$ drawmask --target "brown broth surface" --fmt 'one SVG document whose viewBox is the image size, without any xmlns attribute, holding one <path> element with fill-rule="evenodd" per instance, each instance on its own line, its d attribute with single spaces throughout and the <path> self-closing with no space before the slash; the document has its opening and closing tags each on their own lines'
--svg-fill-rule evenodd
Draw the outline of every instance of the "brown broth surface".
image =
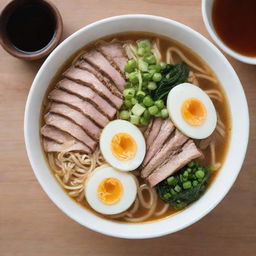
<svg viewBox="0 0 256 256">
<path fill-rule="evenodd" d="M 255 34 L 256 26 L 256 0 L 215 0 L 213 5 L 212 14 L 212 19 L 214 27 L 217 33 L 224 43 L 232 49 L 237 52 L 244 55 L 252 57 L 256 57 L 256 32 Z"/>
<path fill-rule="evenodd" d="M 153 40 L 159 37 L 160 41 L 160 45 L 161 53 L 163 57 L 163 61 L 165 61 L 165 54 L 168 47 L 174 46 L 179 48 L 183 53 L 187 57 L 197 65 L 208 71 L 210 75 L 218 80 L 217 77 L 206 63 L 198 56 L 191 50 L 180 43 L 167 37 L 161 36 L 155 34 L 140 32 L 127 32 L 123 33 L 117 34 L 101 38 L 98 40 L 110 41 L 115 38 L 121 41 L 134 41 L 147 38 Z M 230 113 L 228 103 L 224 92 L 220 83 L 216 84 L 204 79 L 200 79 L 199 82 L 201 89 L 216 89 L 220 91 L 223 96 L 224 101 L 220 103 L 220 102 L 213 100 L 216 109 L 219 114 L 221 119 L 225 125 L 226 129 L 226 135 L 224 139 L 216 141 L 216 162 L 223 164 L 229 147 L 229 142 L 231 130 L 231 126 Z M 61 74 L 71 65 L 74 60 L 84 52 L 88 51 L 93 48 L 97 41 L 91 43 L 79 50 L 74 54 L 67 60 L 56 74 L 49 87 L 45 97 L 44 103 L 42 109 L 42 113 L 41 124 L 44 124 L 43 116 L 47 111 L 46 106 L 48 102 L 47 97 L 48 93 L 55 87 L 57 82 L 61 79 Z M 153 216 L 145 222 L 153 221 L 168 217 L 178 211 L 170 207 L 166 213 L 158 217 Z M 110 218 L 106 216 L 100 214 L 91 209 L 85 199 L 80 203 L 80 205 L 91 211 L 100 217 Z M 205 158 L 200 162 L 206 165 L 210 165 L 210 154 L 209 150 L 205 150 L 204 153 Z M 220 170 L 218 170 L 211 174 L 209 187 Z M 138 211 L 139 212 L 133 216 L 138 217 L 147 211 L 141 207 Z M 158 198 L 157 210 L 160 210 L 165 204 Z M 111 219 L 112 221 L 128 222 L 122 219 L 116 220 Z M 142 184 L 143 182 L 141 178 L 139 178 L 139 182 Z M 175 61 L 179 62 L 180 61 L 177 57 Z M 192 67 L 189 69 L 193 71 Z"/>
</svg>

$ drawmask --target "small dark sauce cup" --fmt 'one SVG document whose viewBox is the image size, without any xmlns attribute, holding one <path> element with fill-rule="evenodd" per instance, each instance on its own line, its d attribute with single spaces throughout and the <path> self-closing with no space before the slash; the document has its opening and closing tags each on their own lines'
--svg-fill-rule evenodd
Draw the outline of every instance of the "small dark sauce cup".
<svg viewBox="0 0 256 256">
<path fill-rule="evenodd" d="M 0 14 L 0 42 L 2 46 L 7 52 L 16 57 L 26 60 L 36 60 L 47 56 L 59 43 L 62 35 L 63 25 L 61 15 L 55 6 L 47 0 L 14 0 L 7 5 Z"/>
</svg>

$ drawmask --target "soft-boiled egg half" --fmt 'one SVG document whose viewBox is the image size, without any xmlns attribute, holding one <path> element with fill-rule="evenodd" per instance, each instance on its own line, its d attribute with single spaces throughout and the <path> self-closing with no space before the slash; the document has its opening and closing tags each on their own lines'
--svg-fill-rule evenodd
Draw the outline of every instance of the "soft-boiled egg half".
<svg viewBox="0 0 256 256">
<path fill-rule="evenodd" d="M 126 172 L 119 171 L 107 165 L 103 165 L 103 166 L 96 168 L 90 175 L 87 179 L 85 185 L 85 196 L 90 206 L 96 211 L 100 213 L 109 215 L 114 214 L 120 213 L 128 209 L 132 204 L 135 200 L 137 193 L 137 185 L 136 180 L 133 174 Z"/>
<path fill-rule="evenodd" d="M 198 139 L 203 139 L 211 135 L 214 130 L 215 130 L 217 122 L 217 117 L 215 108 L 209 96 L 203 90 L 196 86 L 192 84 L 188 83 L 183 83 L 175 87 L 169 92 L 167 100 L 167 107 L 170 117 L 177 128 L 186 135 L 191 138 Z"/>
<path fill-rule="evenodd" d="M 130 171 L 136 169 L 142 162 L 144 158 L 146 149 L 145 140 L 140 130 L 134 125 L 127 121 L 121 120 L 116 120 L 107 124 L 103 130 L 100 139 L 100 149 L 102 153 L 105 160 L 112 166 L 120 170 L 126 171 Z"/>
</svg>

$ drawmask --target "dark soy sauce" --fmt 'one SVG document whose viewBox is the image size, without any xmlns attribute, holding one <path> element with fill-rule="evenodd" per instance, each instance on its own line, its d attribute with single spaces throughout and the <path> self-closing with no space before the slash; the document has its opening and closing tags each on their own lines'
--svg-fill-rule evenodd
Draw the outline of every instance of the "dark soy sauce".
<svg viewBox="0 0 256 256">
<path fill-rule="evenodd" d="M 217 33 L 226 45 L 235 51 L 241 54 L 252 57 L 256 57 L 256 0 L 215 0 L 213 6 L 212 15 L 212 19 L 214 27 Z"/>
<path fill-rule="evenodd" d="M 9 41 L 18 49 L 25 52 L 35 52 L 40 50 L 47 46 L 50 42 L 54 35 L 56 26 L 56 22 L 52 12 L 45 3 L 40 3 L 40 1 L 27 1 L 23 4 L 15 9 L 8 19 L 6 29 L 6 31 Z"/>
</svg>

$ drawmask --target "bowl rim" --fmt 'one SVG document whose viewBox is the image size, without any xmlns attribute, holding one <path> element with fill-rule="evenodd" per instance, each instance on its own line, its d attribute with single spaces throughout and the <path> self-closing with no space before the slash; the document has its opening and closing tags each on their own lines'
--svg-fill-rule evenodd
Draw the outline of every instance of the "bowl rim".
<svg viewBox="0 0 256 256">
<path fill-rule="evenodd" d="M 217 34 L 213 26 L 210 22 L 211 19 L 208 14 L 207 3 L 209 0 L 202 0 L 201 3 L 201 9 L 203 20 L 207 30 L 211 37 L 214 42 L 226 53 L 237 60 L 241 61 L 241 62 L 249 64 L 256 65 L 256 57 L 252 57 L 244 55 L 241 54 L 233 50 L 225 44 Z M 211 10 L 209 11 L 212 11 L 212 5 L 209 7 Z M 212 2 L 215 0 L 210 0 Z"/>
<path fill-rule="evenodd" d="M 99 20 L 80 29 L 71 35 L 60 44 L 49 56 L 43 64 L 36 76 L 31 87 L 26 103 L 24 121 L 24 131 L 25 143 L 28 157 L 34 173 L 41 186 L 50 199 L 67 215 L 72 219 L 84 226 L 95 231 L 109 236 L 121 238 L 136 239 L 152 238 L 161 236 L 176 232 L 196 222 L 210 212 L 224 197 L 228 192 L 234 183 L 239 173 L 243 163 L 247 149 L 249 133 L 249 118 L 247 101 L 239 79 L 235 71 L 222 53 L 206 38 L 191 28 L 179 22 L 158 16 L 139 14 L 129 14 L 127 15 L 121 15 Z M 238 159 L 234 173 L 227 186 L 222 190 L 211 204 L 210 206 L 206 207 L 200 213 L 195 216 L 191 217 L 191 219 L 176 227 L 167 228 L 163 230 L 151 230 L 150 233 L 131 231 L 130 227 L 138 226 L 149 227 L 153 223 L 160 223 L 167 219 L 162 219 L 158 221 L 154 222 L 139 224 L 119 224 L 128 229 L 124 232 L 116 231 L 115 229 L 107 230 L 103 230 L 100 226 L 93 223 L 86 225 L 80 220 L 65 210 L 61 203 L 51 191 L 48 185 L 41 180 L 39 176 L 39 172 L 37 170 L 37 162 L 32 149 L 33 141 L 30 140 L 29 131 L 29 120 L 31 117 L 32 100 L 37 88 L 37 81 L 55 53 L 62 47 L 66 45 L 71 39 L 77 37 L 82 32 L 108 22 L 115 22 L 124 19 L 147 19 L 153 22 L 163 22 L 171 24 L 179 28 L 181 28 L 192 33 L 198 38 L 208 44 L 209 47 L 221 58 L 225 65 L 229 68 L 238 84 L 241 95 L 241 102 L 243 103 L 245 124 L 244 122 L 245 133 L 243 135 L 244 141 L 240 148 L 240 159 Z M 117 223 L 108 220 L 113 226 Z M 99 221 L 100 218 L 103 223 L 104 219 L 97 217 Z"/>
</svg>

